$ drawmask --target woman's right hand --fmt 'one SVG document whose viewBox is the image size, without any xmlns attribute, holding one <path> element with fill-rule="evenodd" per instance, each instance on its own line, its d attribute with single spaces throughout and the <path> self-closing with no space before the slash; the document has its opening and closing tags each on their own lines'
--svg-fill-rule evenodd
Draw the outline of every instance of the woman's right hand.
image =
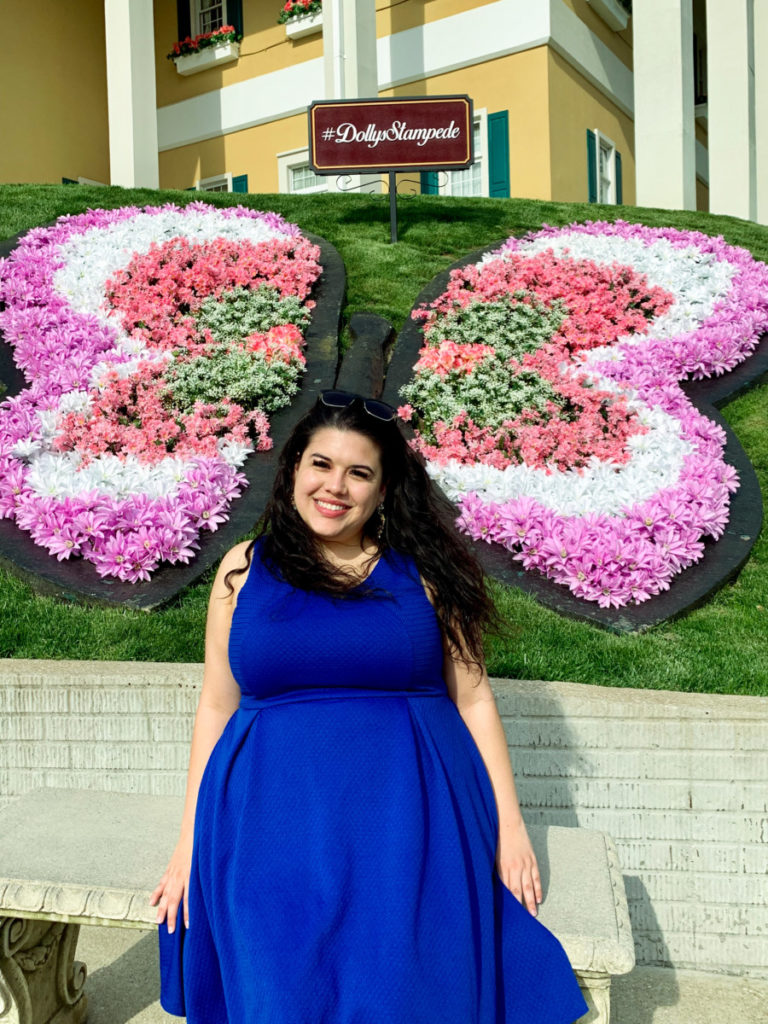
<svg viewBox="0 0 768 1024">
<path fill-rule="evenodd" d="M 183 906 L 184 925 L 189 929 L 189 918 L 188 895 L 192 853 L 192 841 L 182 839 L 176 846 L 165 872 L 150 898 L 150 905 L 158 907 L 156 920 L 158 924 L 167 919 L 168 933 L 174 933 L 180 906 Z"/>
</svg>

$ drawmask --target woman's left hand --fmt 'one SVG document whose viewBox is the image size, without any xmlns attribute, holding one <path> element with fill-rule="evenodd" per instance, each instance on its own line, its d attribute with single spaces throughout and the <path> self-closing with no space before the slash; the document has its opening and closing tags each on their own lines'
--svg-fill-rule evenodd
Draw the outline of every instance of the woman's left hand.
<svg viewBox="0 0 768 1024">
<path fill-rule="evenodd" d="M 540 876 L 537 861 L 523 821 L 520 818 L 517 822 L 501 826 L 496 861 L 497 871 L 502 882 L 533 915 L 537 916 L 537 907 L 543 898 Z"/>
</svg>

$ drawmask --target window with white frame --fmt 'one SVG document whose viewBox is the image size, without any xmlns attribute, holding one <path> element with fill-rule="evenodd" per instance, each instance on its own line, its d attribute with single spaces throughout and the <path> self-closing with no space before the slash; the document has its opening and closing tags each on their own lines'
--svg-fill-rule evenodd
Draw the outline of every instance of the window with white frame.
<svg viewBox="0 0 768 1024">
<path fill-rule="evenodd" d="M 615 204 L 617 200 L 616 185 L 616 149 L 615 144 L 598 130 L 595 130 L 596 141 L 597 171 L 597 203 Z"/>
<path fill-rule="evenodd" d="M 473 134 L 474 162 L 469 168 L 438 173 L 439 187 L 439 194 L 457 196 L 487 196 L 489 191 L 487 155 L 485 141 L 487 137 L 487 111 L 484 109 L 474 112 Z"/>
<path fill-rule="evenodd" d="M 279 192 L 284 193 L 305 194 L 330 191 L 328 177 L 315 174 L 309 164 L 309 154 L 308 147 L 285 152 L 277 155 Z"/>
<path fill-rule="evenodd" d="M 215 31 L 226 24 L 226 0 L 190 0 L 190 8 L 192 35 L 203 34 Z"/>
<path fill-rule="evenodd" d="M 198 191 L 215 192 L 232 192 L 232 174 L 228 172 L 223 174 L 203 179 L 196 182 L 195 187 Z"/>
</svg>

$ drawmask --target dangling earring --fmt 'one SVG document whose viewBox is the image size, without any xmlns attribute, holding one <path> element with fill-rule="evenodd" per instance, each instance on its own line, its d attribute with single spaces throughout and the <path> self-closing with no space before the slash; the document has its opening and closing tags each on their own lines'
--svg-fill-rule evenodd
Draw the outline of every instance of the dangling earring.
<svg viewBox="0 0 768 1024">
<path fill-rule="evenodd" d="M 379 521 L 376 532 L 376 538 L 377 542 L 380 542 L 384 533 L 386 520 L 384 509 L 384 503 L 382 502 L 378 507 L 377 511 L 379 516 Z"/>
</svg>

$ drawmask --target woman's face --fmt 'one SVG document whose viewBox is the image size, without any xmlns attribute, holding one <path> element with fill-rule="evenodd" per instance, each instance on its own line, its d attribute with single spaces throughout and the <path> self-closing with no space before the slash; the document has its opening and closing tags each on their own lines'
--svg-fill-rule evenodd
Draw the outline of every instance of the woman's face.
<svg viewBox="0 0 768 1024">
<path fill-rule="evenodd" d="M 313 434 L 297 465 L 294 476 L 294 499 L 298 513 L 321 542 L 362 547 L 363 527 L 385 495 L 380 451 L 377 445 L 363 434 L 325 426 Z"/>
</svg>

